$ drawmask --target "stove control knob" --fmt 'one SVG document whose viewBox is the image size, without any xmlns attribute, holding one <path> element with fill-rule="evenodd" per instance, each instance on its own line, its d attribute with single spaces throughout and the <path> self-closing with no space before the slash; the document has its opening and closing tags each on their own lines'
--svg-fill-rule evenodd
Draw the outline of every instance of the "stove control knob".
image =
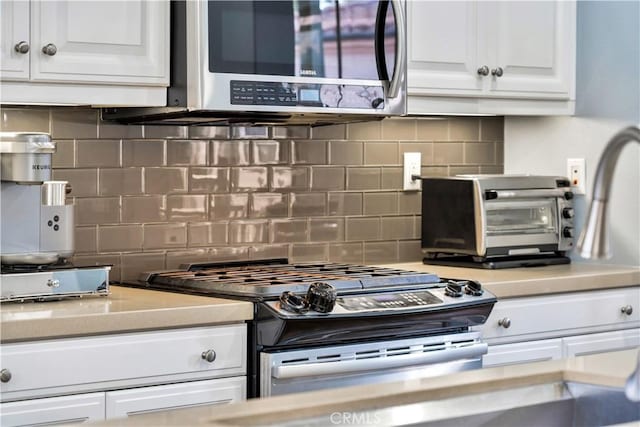
<svg viewBox="0 0 640 427">
<path fill-rule="evenodd" d="M 473 296 L 481 296 L 484 292 L 480 283 L 476 281 L 471 281 L 471 280 L 466 283 L 465 288 L 465 293 L 466 293 Z"/>
<path fill-rule="evenodd" d="M 320 282 L 315 282 L 309 288 L 307 294 L 307 302 L 311 310 L 322 313 L 330 313 L 334 308 L 337 296 L 336 288 L 326 283 Z"/>
<path fill-rule="evenodd" d="M 573 228 L 571 227 L 564 227 L 563 230 L 563 237 L 568 238 L 574 237 L 573 236 Z"/>
<path fill-rule="evenodd" d="M 570 219 L 574 217 L 574 210 L 575 209 L 566 207 L 567 208 L 563 208 L 562 213 L 563 218 L 568 219 Z"/>
<path fill-rule="evenodd" d="M 308 306 L 307 302 L 303 297 L 299 296 L 294 293 L 289 291 L 284 291 L 279 298 L 281 306 L 284 310 L 300 314 L 304 313 L 308 311 Z"/>
<path fill-rule="evenodd" d="M 456 298 L 461 297 L 463 293 L 462 290 L 462 284 L 458 282 L 452 281 L 448 281 L 445 290 L 445 295 Z"/>
<path fill-rule="evenodd" d="M 216 358 L 216 354 L 214 350 L 210 349 L 201 354 L 201 358 L 206 361 L 210 363 L 214 362 Z"/>
</svg>

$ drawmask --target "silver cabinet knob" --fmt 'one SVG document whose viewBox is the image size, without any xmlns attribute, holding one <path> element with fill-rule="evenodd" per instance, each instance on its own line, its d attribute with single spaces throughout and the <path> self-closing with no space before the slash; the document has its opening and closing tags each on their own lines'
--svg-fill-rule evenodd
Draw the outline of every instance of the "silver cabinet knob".
<svg viewBox="0 0 640 427">
<path fill-rule="evenodd" d="M 498 325 L 501 326 L 506 329 L 507 328 L 509 328 L 511 324 L 511 320 L 507 317 L 503 318 L 498 321 Z"/>
<path fill-rule="evenodd" d="M 491 70 L 491 73 L 493 76 L 500 77 L 504 74 L 504 70 L 500 67 L 498 67 L 496 68 Z"/>
<path fill-rule="evenodd" d="M 29 52 L 30 48 L 30 46 L 28 42 L 24 41 L 21 41 L 15 45 L 14 48 L 15 51 L 21 54 L 25 54 Z"/>
<path fill-rule="evenodd" d="M 621 312 L 627 315 L 631 315 L 633 312 L 633 308 L 631 305 L 628 305 L 621 307 Z"/>
<path fill-rule="evenodd" d="M 54 44 L 50 43 L 49 43 L 42 48 L 42 52 L 47 55 L 52 56 L 54 56 L 57 52 L 57 48 Z"/>
<path fill-rule="evenodd" d="M 489 73 L 489 67 L 485 65 L 484 65 L 477 69 L 477 73 L 482 76 L 487 76 Z"/>
<path fill-rule="evenodd" d="M 60 286 L 60 284 L 59 280 L 53 279 L 48 279 L 46 285 L 47 283 L 47 286 L 52 288 L 56 288 Z"/>
<path fill-rule="evenodd" d="M 10 381 L 12 377 L 12 376 L 11 372 L 7 369 L 4 369 L 0 370 L 0 381 L 4 383 L 6 383 Z"/>
<path fill-rule="evenodd" d="M 206 362 L 212 363 L 216 358 L 216 354 L 214 350 L 211 349 L 206 351 L 201 354 L 202 359 L 208 361 Z"/>
</svg>

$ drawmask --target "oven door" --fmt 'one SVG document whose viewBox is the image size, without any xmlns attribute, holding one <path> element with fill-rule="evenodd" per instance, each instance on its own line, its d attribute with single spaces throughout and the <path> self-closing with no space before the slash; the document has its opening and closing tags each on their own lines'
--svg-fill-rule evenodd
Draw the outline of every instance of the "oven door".
<svg viewBox="0 0 640 427">
<path fill-rule="evenodd" d="M 413 379 L 446 374 L 481 367 L 482 355 L 487 353 L 487 345 L 479 340 L 479 332 L 467 332 L 446 335 L 378 342 L 277 352 L 261 352 L 260 357 L 260 397 L 330 388 Z"/>
<path fill-rule="evenodd" d="M 188 26 L 193 35 L 188 40 L 190 85 L 189 106 L 196 109 L 234 111 L 349 113 L 387 115 L 405 114 L 406 34 L 403 3 L 399 0 L 386 1 L 354 0 L 275 0 L 229 1 L 212 0 L 187 3 Z"/>
<path fill-rule="evenodd" d="M 524 191 L 518 197 L 508 198 L 499 198 L 485 202 L 485 234 L 487 255 L 514 255 L 531 254 L 558 250 L 560 221 L 556 197 L 527 197 Z"/>
</svg>

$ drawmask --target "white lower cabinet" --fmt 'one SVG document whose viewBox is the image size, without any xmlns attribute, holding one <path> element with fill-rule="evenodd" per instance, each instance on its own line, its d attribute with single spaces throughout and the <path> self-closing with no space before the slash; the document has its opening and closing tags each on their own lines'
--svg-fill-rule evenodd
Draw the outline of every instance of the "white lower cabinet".
<svg viewBox="0 0 640 427">
<path fill-rule="evenodd" d="M 640 347 L 640 287 L 634 287 L 596 291 L 580 292 L 499 300 L 487 321 L 480 329 L 484 339 L 489 345 L 488 353 L 483 359 L 483 366 L 487 367 L 546 360 Z"/>
<path fill-rule="evenodd" d="M 593 334 L 583 335 L 565 338 L 563 340 L 563 356 L 566 357 L 580 356 L 608 351 L 625 350 L 640 347 L 640 329 L 628 329 L 630 330 L 615 331 Z"/>
<path fill-rule="evenodd" d="M 106 393 L 106 419 L 119 418 L 148 413 L 197 406 L 226 404 L 240 401 L 246 399 L 246 377 L 229 378 L 141 388 L 128 390 L 112 391 Z"/>
<path fill-rule="evenodd" d="M 235 402 L 246 399 L 246 324 L 165 330 L 5 344 L 0 347 L 0 368 L 7 379 L 0 384 L 0 426 L 43 425 L 100 420 L 187 407 Z"/>
<path fill-rule="evenodd" d="M 105 416 L 105 404 L 104 393 L 91 393 L 87 394 L 29 400 L 23 401 L 4 403 L 0 405 L 0 425 L 7 427 L 29 425 L 43 425 L 69 423 L 77 423 L 104 420 Z"/>
<path fill-rule="evenodd" d="M 520 343 L 505 344 L 489 346 L 488 352 L 483 358 L 483 367 L 501 366 L 512 364 L 533 362 L 562 359 L 562 339 L 552 339 L 550 340 L 542 340 Z"/>
</svg>

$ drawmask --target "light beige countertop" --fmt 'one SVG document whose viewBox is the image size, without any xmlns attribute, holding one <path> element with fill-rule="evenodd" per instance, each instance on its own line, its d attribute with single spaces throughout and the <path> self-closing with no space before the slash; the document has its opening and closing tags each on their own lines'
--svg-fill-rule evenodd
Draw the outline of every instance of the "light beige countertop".
<svg viewBox="0 0 640 427">
<path fill-rule="evenodd" d="M 634 267 L 577 263 L 561 265 L 503 269 L 494 270 L 427 265 L 419 262 L 412 263 L 386 264 L 382 266 L 408 270 L 434 273 L 441 277 L 457 279 L 470 279 L 479 281 L 484 287 L 499 298 L 510 298 L 568 292 L 598 290 L 634 286 L 640 286 L 640 267 Z"/>
<path fill-rule="evenodd" d="M 215 324 L 234 323 L 252 319 L 254 306 L 249 302 L 123 287 L 110 286 L 110 295 L 43 302 L 11 303 L 0 304 L 0 337 L 3 342 L 100 334 L 180 327 L 201 326 Z"/>
<path fill-rule="evenodd" d="M 226 406 L 208 406 L 171 411 L 106 422 L 98 425 L 131 425 L 176 426 L 204 425 L 215 426 L 246 426 L 275 424 L 312 417 L 328 416 L 326 425 L 331 425 L 329 416 L 333 413 L 365 411 L 449 398 L 468 394 L 490 392 L 534 385 L 568 381 L 614 387 L 624 387 L 625 380 L 635 367 L 638 353 L 636 349 L 572 358 L 563 360 L 542 362 L 475 370 L 435 377 L 396 382 L 278 396 L 264 399 L 255 399 Z"/>
</svg>

